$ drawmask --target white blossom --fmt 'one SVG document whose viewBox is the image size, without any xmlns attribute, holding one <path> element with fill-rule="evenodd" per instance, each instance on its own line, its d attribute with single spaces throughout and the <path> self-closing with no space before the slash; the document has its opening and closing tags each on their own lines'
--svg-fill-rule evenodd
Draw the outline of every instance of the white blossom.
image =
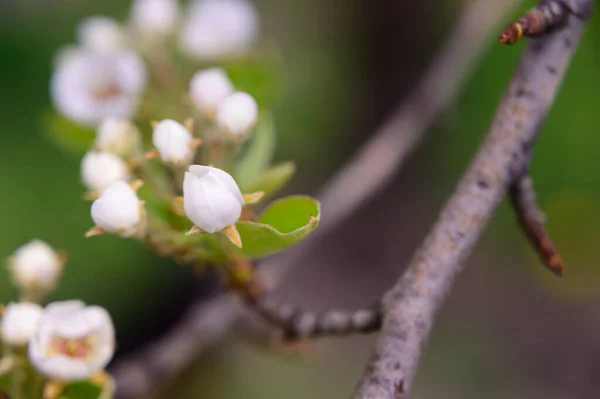
<svg viewBox="0 0 600 399">
<path fill-rule="evenodd" d="M 10 303 L 7 306 L 0 325 L 0 330 L 2 341 L 10 345 L 23 345 L 27 344 L 37 331 L 39 322 L 42 316 L 42 309 L 39 305 L 31 303 L 24 302 L 22 303 Z"/>
<path fill-rule="evenodd" d="M 253 5 L 245 0 L 195 0 L 191 4 L 187 13 L 187 17 L 181 30 L 180 43 L 182 49 L 190 55 L 201 60 L 222 58 L 241 55 L 249 50 L 256 40 L 259 29 L 258 13 Z"/>
<path fill-rule="evenodd" d="M 148 37 L 165 36 L 172 32 L 179 16 L 179 9 L 177 0 L 135 0 L 131 6 L 130 21 L 132 27 L 144 37 Z"/>
<path fill-rule="evenodd" d="M 136 192 L 125 181 L 117 181 L 112 184 L 103 191 L 99 198 L 94 201 L 91 207 L 91 216 L 95 224 L 106 232 L 119 234 L 125 236 L 132 235 L 136 233 L 142 219 L 141 204 Z"/>
<path fill-rule="evenodd" d="M 84 19 L 79 25 L 77 31 L 77 38 L 80 45 L 85 49 L 95 52 L 104 52 L 106 53 L 118 51 L 124 49 L 126 45 L 126 38 L 123 30 L 115 20 L 104 16 L 94 16 Z"/>
<path fill-rule="evenodd" d="M 89 151 L 83 158 L 81 164 L 81 173 L 82 181 L 88 189 L 98 192 L 102 191 L 114 182 L 121 180 L 128 180 L 130 176 L 128 167 L 124 160 L 112 153 L 105 151 Z"/>
<path fill-rule="evenodd" d="M 42 315 L 37 332 L 31 340 L 29 346 L 29 358 L 33 366 L 40 372 L 50 378 L 65 381 L 85 380 L 98 371 L 104 369 L 113 356 L 115 347 L 115 336 L 113 323 L 106 310 L 97 306 L 87 306 L 82 302 L 73 300 L 48 304 Z"/>
<path fill-rule="evenodd" d="M 253 97 L 246 93 L 240 92 L 236 92 L 229 96 L 221 105 L 218 109 L 216 118 L 217 124 L 223 133 L 235 139 L 241 139 L 246 138 L 256 124 L 258 117 L 258 105 Z"/>
<path fill-rule="evenodd" d="M 208 166 L 192 165 L 185 174 L 183 191 L 184 203 L 184 209 L 187 216 L 195 225 L 207 233 L 214 233 L 236 223 L 240 217 L 244 200 L 240 190 L 233 177 L 223 170 Z"/>
<path fill-rule="evenodd" d="M 117 155 L 126 157 L 132 155 L 138 147 L 140 140 L 140 134 L 137 128 L 128 119 L 111 118 L 107 118 L 97 127 L 95 145 L 99 150 L 111 152 Z"/>
<path fill-rule="evenodd" d="M 180 123 L 170 119 L 165 119 L 157 124 L 154 128 L 152 139 L 153 144 L 160 154 L 161 158 L 163 162 L 178 165 L 190 162 L 194 152 L 193 137 L 189 130 Z"/>
<path fill-rule="evenodd" d="M 68 118 L 78 123 L 86 125 L 94 125 L 106 118 L 111 117 L 130 118 L 136 112 L 140 97 L 146 84 L 146 70 L 140 58 L 134 52 L 102 53 L 81 50 L 68 52 L 68 57 L 63 56 L 65 62 L 59 62 L 51 80 L 51 97 L 56 108 Z"/>
<path fill-rule="evenodd" d="M 57 252 L 53 250 L 50 246 L 41 240 L 35 239 L 20 247 L 15 251 L 9 260 L 8 266 L 13 280 L 18 287 L 25 291 L 37 291 L 48 292 L 55 288 L 62 273 L 63 265 L 63 261 Z"/>
<path fill-rule="evenodd" d="M 201 70 L 195 73 L 191 80 L 189 89 L 191 100 L 198 110 L 210 117 L 214 117 L 218 108 L 224 100 L 232 94 L 234 90 L 233 85 L 227 76 L 226 72 L 220 68 L 211 68 L 209 69 Z"/>
</svg>

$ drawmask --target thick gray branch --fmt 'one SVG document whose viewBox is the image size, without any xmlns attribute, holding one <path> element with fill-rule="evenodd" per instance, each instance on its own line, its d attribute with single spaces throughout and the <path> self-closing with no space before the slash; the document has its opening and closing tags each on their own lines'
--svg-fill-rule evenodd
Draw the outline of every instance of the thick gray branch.
<svg viewBox="0 0 600 399">
<path fill-rule="evenodd" d="M 415 254 L 402 278 L 384 297 L 384 322 L 372 357 L 353 399 L 405 399 L 411 388 L 421 355 L 438 310 L 463 264 L 512 182 L 525 171 L 529 152 L 551 105 L 582 33 L 584 21 L 572 15 L 564 28 L 539 39 L 530 40 L 495 116 L 489 134 L 421 247 Z M 593 0 L 572 0 L 576 12 L 587 16 Z"/>
</svg>

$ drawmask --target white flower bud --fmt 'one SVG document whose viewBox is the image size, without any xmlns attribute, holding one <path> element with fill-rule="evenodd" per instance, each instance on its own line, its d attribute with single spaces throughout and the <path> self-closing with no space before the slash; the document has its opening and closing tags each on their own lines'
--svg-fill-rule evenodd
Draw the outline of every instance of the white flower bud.
<svg viewBox="0 0 600 399">
<path fill-rule="evenodd" d="M 240 190 L 233 177 L 223 170 L 207 166 L 192 165 L 185 174 L 183 191 L 184 203 L 184 209 L 187 216 L 193 223 L 207 233 L 214 233 L 236 223 L 240 217 L 244 200 Z"/>
<path fill-rule="evenodd" d="M 27 344 L 37 331 L 40 320 L 42 316 L 42 308 L 36 304 L 23 302 L 25 303 L 11 303 L 7 306 L 0 325 L 0 332 L 2 337 L 2 341 L 10 345 L 23 345 Z"/>
<path fill-rule="evenodd" d="M 197 0 L 192 2 L 187 13 L 187 17 L 181 30 L 180 43 L 182 49 L 190 55 L 201 60 L 221 58 L 241 55 L 249 50 L 254 43 L 258 34 L 259 28 L 258 14 L 254 6 L 246 0 Z"/>
<path fill-rule="evenodd" d="M 191 100 L 198 110 L 210 117 L 214 117 L 218 108 L 224 100 L 230 96 L 234 90 L 233 85 L 227 76 L 224 70 L 220 68 L 211 68 L 196 72 L 190 83 L 190 96 Z"/>
<path fill-rule="evenodd" d="M 69 52 L 67 56 L 62 56 L 63 60 L 57 63 L 57 68 L 52 77 L 51 84 L 51 94 L 53 102 L 57 109 L 68 118 L 76 122 L 86 125 L 94 125 L 106 118 L 111 117 L 130 118 L 136 111 L 141 94 L 146 84 L 146 72 L 143 62 L 134 52 L 106 53 L 99 53 L 83 50 Z"/>
<path fill-rule="evenodd" d="M 177 21 L 179 12 L 177 0 L 135 0 L 132 5 L 131 9 L 130 20 L 132 27 L 144 37 L 152 37 L 168 35 L 173 29 Z"/>
<path fill-rule="evenodd" d="M 95 373 L 105 368 L 113 356 L 115 347 L 115 335 L 113 323 L 106 310 L 97 306 L 87 306 L 81 301 L 66 301 L 52 303 L 46 306 L 39 323 L 39 328 L 29 344 L 29 358 L 34 368 L 49 378 L 65 381 L 74 381 L 87 379 Z"/>
<path fill-rule="evenodd" d="M 116 181 L 123 180 L 128 180 L 130 177 L 130 173 L 126 163 L 116 155 L 105 151 L 89 151 L 83 158 L 81 164 L 81 176 L 84 184 L 91 190 L 100 192 Z"/>
<path fill-rule="evenodd" d="M 125 46 L 125 36 L 123 30 L 116 21 L 110 18 L 102 16 L 93 16 L 85 19 L 79 24 L 77 31 L 77 36 L 79 44 L 84 48 L 96 52 L 112 52 L 122 50 Z"/>
<path fill-rule="evenodd" d="M 161 158 L 163 162 L 177 165 L 189 163 L 194 155 L 193 136 L 182 124 L 170 119 L 167 119 L 160 122 L 154 127 L 152 139 L 153 144 L 160 154 Z"/>
<path fill-rule="evenodd" d="M 218 109 L 216 118 L 217 124 L 222 132 L 234 139 L 243 139 L 247 137 L 257 122 L 258 116 L 258 106 L 253 97 L 246 93 L 240 92 L 236 92 L 228 97 L 221 105 Z"/>
<path fill-rule="evenodd" d="M 112 184 L 103 191 L 99 198 L 94 201 L 91 207 L 91 216 L 95 224 L 106 232 L 119 234 L 125 236 L 134 235 L 140 225 L 142 217 L 140 202 L 136 193 L 125 181 L 117 181 Z"/>
<path fill-rule="evenodd" d="M 99 150 L 111 152 L 117 155 L 126 157 L 132 155 L 136 150 L 140 141 L 140 134 L 137 128 L 129 120 L 114 118 L 107 118 L 99 126 L 96 133 L 96 146 Z"/>
<path fill-rule="evenodd" d="M 62 273 L 64 260 L 49 245 L 42 241 L 36 239 L 18 248 L 13 254 L 9 260 L 9 268 L 13 280 L 18 287 L 25 291 L 34 291 L 49 292 L 55 288 Z"/>
</svg>

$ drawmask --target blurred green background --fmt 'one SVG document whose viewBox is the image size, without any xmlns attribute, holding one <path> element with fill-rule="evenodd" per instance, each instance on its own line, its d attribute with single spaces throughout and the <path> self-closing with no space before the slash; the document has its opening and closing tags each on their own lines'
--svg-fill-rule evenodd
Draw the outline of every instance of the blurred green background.
<svg viewBox="0 0 600 399">
<path fill-rule="evenodd" d="M 600 263 L 597 252 L 600 241 L 600 137 L 597 120 L 600 103 L 600 17 L 595 14 L 536 147 L 532 171 L 542 206 L 550 219 L 547 226 L 568 265 L 564 279 L 558 280 L 544 269 L 530 251 L 508 206 L 503 205 L 442 313 L 417 382 L 414 398 L 600 398 Z M 118 0 L 4 0 L 0 5 L 0 122 L 0 181 L 3 189 L 0 210 L 0 255 L 5 256 L 34 236 L 70 253 L 65 278 L 51 299 L 81 298 L 109 309 L 117 326 L 120 355 L 137 347 L 163 332 L 197 295 L 205 295 L 210 284 L 199 283 L 190 270 L 160 259 L 135 242 L 107 236 L 85 241 L 83 234 L 91 225 L 89 205 L 81 199 L 83 188 L 79 182 L 79 160 L 63 153 L 43 138 L 40 118 L 49 107 L 48 86 L 53 53 L 59 46 L 72 42 L 77 21 L 88 15 L 101 14 L 125 18 L 129 2 Z M 462 3 L 454 0 L 413 2 L 389 0 L 257 0 L 263 20 L 264 39 L 276 40 L 283 54 L 285 78 L 283 94 L 274 112 L 280 136 L 277 159 L 295 159 L 300 169 L 291 191 L 313 192 L 376 127 L 410 89 L 439 46 Z M 427 230 L 483 136 L 523 45 L 504 47 L 491 42 L 481 63 L 453 107 L 441 117 L 422 147 L 388 189 L 367 206 L 295 270 L 279 291 L 284 297 L 317 309 L 360 306 L 369 303 L 393 281 Z M 161 396 L 167 398 L 344 398 L 352 392 L 372 346 L 372 336 L 322 341 L 310 346 L 306 359 L 293 358 L 232 338 L 205 355 Z M 0 302 L 12 300 L 16 294 L 6 276 L 0 280 Z"/>
</svg>

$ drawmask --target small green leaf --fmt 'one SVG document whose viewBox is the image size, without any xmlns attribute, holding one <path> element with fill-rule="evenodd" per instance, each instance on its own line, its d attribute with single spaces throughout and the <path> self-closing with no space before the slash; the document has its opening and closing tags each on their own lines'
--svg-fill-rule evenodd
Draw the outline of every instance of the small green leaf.
<svg viewBox="0 0 600 399">
<path fill-rule="evenodd" d="M 230 79 L 233 83 L 237 90 L 247 92 L 253 96 L 261 107 L 266 108 L 273 108 L 280 95 L 283 84 L 283 64 L 281 59 L 275 51 L 268 53 L 256 54 L 245 58 L 231 61 L 224 66 Z"/>
<path fill-rule="evenodd" d="M 80 157 L 88 151 L 94 140 L 95 134 L 93 130 L 77 124 L 67 119 L 61 115 L 53 111 L 49 111 L 42 117 L 43 131 L 44 135 L 59 148 L 73 155 Z"/>
<path fill-rule="evenodd" d="M 244 221 L 240 222 L 236 225 L 241 237 L 243 245 L 241 252 L 248 257 L 255 258 L 266 256 L 283 250 L 299 242 L 305 238 L 318 226 L 320 219 L 320 205 L 318 201 L 308 196 L 290 196 L 274 202 L 268 206 L 256 222 Z"/>
<path fill-rule="evenodd" d="M 66 386 L 63 391 L 59 397 L 59 399 L 98 399 L 102 393 L 102 389 L 99 386 L 87 381 L 77 382 L 71 383 Z"/>
<path fill-rule="evenodd" d="M 286 162 L 270 168 L 265 171 L 256 179 L 246 186 L 244 188 L 244 192 L 251 193 L 261 191 L 265 193 L 265 198 L 273 196 L 288 183 L 295 173 L 296 168 L 294 162 Z"/>
<path fill-rule="evenodd" d="M 270 114 L 266 113 L 261 118 L 261 120 L 254 133 L 245 152 L 237 164 L 235 173 L 236 181 L 244 191 L 249 183 L 257 179 L 260 175 L 270 164 L 275 147 L 275 133 L 273 119 Z"/>
</svg>

